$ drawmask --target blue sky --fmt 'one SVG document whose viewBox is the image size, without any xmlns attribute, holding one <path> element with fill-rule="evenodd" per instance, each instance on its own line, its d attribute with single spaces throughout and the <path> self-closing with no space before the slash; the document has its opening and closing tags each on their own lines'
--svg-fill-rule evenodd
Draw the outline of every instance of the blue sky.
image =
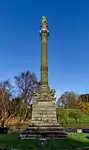
<svg viewBox="0 0 89 150">
<path fill-rule="evenodd" d="M 40 42 L 40 38 L 39 34 L 41 17 L 44 15 L 47 17 L 48 21 L 49 29 L 50 33 L 48 41 L 49 73 L 49 83 L 51 87 L 56 89 L 56 95 L 58 96 L 65 91 L 69 90 L 73 90 L 78 93 L 89 93 L 89 6 L 89 0 L 54 0 L 56 1 L 47 0 L 43 1 L 39 0 L 38 1 L 34 0 L 2 0 L 0 3 L 0 80 L 5 80 L 13 77 L 23 71 L 28 70 L 35 73 L 38 79 L 40 79 L 40 53 L 41 47 Z"/>
</svg>

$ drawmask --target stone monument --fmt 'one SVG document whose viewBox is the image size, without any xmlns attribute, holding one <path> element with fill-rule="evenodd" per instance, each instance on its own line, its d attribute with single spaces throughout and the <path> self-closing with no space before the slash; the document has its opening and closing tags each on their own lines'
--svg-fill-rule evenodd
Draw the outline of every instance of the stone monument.
<svg viewBox="0 0 89 150">
<path fill-rule="evenodd" d="M 48 62 L 47 45 L 47 40 L 49 33 L 48 28 L 47 21 L 45 16 L 42 17 L 42 18 L 40 34 L 41 40 L 41 67 L 40 71 L 41 75 L 41 79 L 40 81 L 41 83 L 39 91 L 34 91 L 34 100 L 32 108 L 32 122 L 29 126 L 21 135 L 22 137 L 29 138 L 36 138 L 45 137 L 49 139 L 52 138 L 63 138 L 67 137 L 66 133 L 65 132 L 62 127 L 61 128 L 58 122 L 57 121 L 56 112 L 55 103 L 54 105 L 55 95 L 55 90 L 51 90 L 49 86 L 48 79 Z"/>
</svg>

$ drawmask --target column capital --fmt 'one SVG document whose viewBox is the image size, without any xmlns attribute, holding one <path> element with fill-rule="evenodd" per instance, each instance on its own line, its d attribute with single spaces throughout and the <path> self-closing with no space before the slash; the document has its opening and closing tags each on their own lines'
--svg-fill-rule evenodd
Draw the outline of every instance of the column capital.
<svg viewBox="0 0 89 150">
<path fill-rule="evenodd" d="M 45 36 L 46 38 L 49 34 L 47 21 L 45 16 L 42 17 L 41 25 L 40 36 L 43 37 Z"/>
</svg>

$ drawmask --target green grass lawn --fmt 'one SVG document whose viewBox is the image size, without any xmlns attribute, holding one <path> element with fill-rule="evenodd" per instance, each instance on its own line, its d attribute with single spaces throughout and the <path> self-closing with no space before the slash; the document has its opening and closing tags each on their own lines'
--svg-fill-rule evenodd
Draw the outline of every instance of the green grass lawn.
<svg viewBox="0 0 89 150">
<path fill-rule="evenodd" d="M 74 150 L 74 148 L 79 147 L 89 146 L 89 140 L 86 138 L 85 137 L 89 134 L 77 133 L 70 133 L 68 139 L 56 140 L 49 140 L 47 146 L 43 149 L 46 150 L 61 150 L 67 148 L 71 150 L 73 149 Z M 13 133 L 8 133 L 10 134 L 0 135 L 0 147 L 13 148 L 17 148 L 21 150 L 37 150 L 37 141 L 35 140 L 20 140 L 19 138 L 19 134 Z"/>
<path fill-rule="evenodd" d="M 58 122 L 62 124 L 63 126 L 70 126 L 74 125 L 72 126 L 80 125 L 78 126 L 83 126 L 83 127 L 88 125 L 89 127 L 89 115 L 87 115 L 82 112 L 78 109 L 64 109 L 60 108 L 62 109 L 58 108 L 57 108 L 56 112 L 57 110 L 57 114 L 61 112 L 62 114 L 64 112 L 66 116 L 67 122 L 68 120 L 68 125 L 66 123 L 64 119 L 64 118 L 59 119 L 59 121 Z M 79 123 L 76 124 L 76 123 L 75 119 L 71 118 L 69 118 L 67 114 L 71 112 L 78 112 L 79 114 L 79 118 L 78 119 Z"/>
</svg>

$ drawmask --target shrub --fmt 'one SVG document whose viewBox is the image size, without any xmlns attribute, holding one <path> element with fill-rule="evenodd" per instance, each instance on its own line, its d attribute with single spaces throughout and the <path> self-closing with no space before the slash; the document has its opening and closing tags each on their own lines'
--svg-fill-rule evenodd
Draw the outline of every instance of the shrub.
<svg viewBox="0 0 89 150">
<path fill-rule="evenodd" d="M 63 122 L 64 120 L 67 125 L 68 125 L 68 118 L 67 120 L 68 116 L 66 109 L 60 109 L 60 110 L 57 114 L 57 120 Z"/>
<path fill-rule="evenodd" d="M 74 112 L 76 111 L 70 111 L 68 115 L 70 117 L 68 118 L 73 118 L 76 122 L 77 124 L 80 117 L 79 112 L 78 111 Z"/>
</svg>

